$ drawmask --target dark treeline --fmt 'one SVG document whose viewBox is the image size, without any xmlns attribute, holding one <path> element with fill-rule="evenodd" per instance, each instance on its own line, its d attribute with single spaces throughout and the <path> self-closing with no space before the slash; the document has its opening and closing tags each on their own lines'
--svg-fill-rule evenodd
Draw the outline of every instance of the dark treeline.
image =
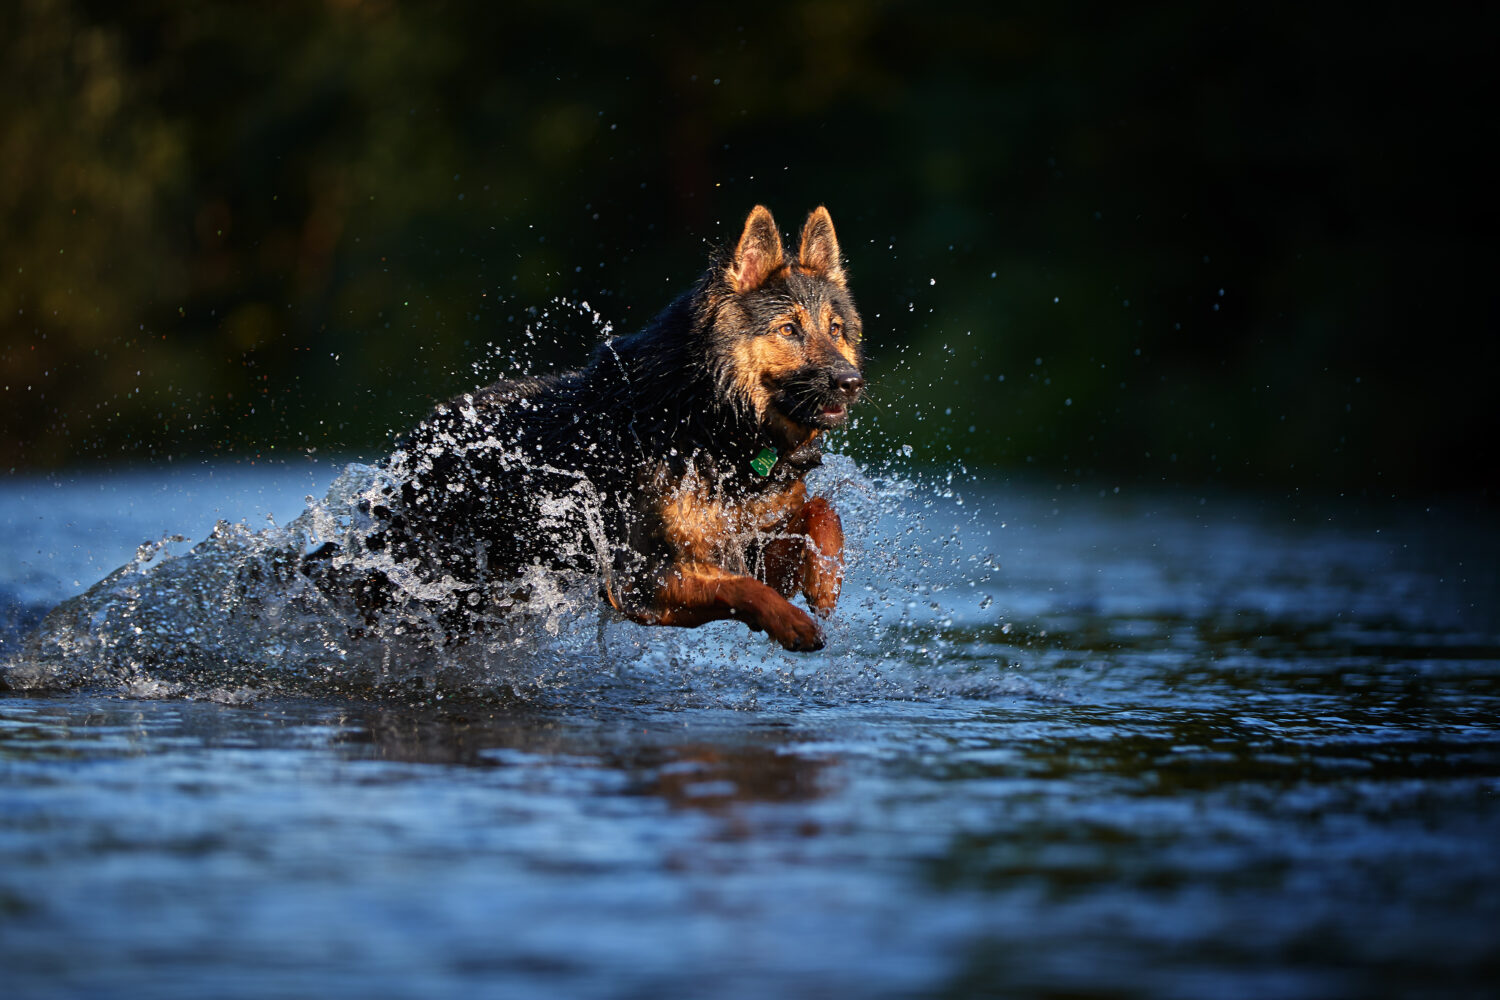
<svg viewBox="0 0 1500 1000">
<path fill-rule="evenodd" d="M 541 368 L 581 362 L 599 331 L 580 303 L 624 331 L 666 303 L 762 201 L 788 230 L 819 202 L 833 210 L 870 333 L 875 449 L 910 440 L 929 460 L 1135 482 L 1209 482 L 1419 491 L 1496 485 L 1496 316 L 1491 71 L 1495 18 L 1393 5 L 1161 5 L 884 3 L 838 0 L 758 5 L 326 2 L 175 4 L 152 0 L 21 0 L 0 12 L 0 468 L 213 455 L 273 457 L 308 450 L 376 455 L 437 398 L 503 372 L 514 359 Z"/>
</svg>

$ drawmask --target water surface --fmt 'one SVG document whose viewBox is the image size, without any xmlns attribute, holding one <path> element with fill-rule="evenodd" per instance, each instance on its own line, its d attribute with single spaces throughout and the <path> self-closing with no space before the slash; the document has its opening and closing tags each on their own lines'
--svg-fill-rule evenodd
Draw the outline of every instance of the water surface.
<svg viewBox="0 0 1500 1000">
<path fill-rule="evenodd" d="M 0 693 L 0 965 L 13 996 L 1022 996 L 1178 997 L 1489 996 L 1500 971 L 1500 641 L 1496 535 L 1486 510 L 1352 498 L 1162 494 L 995 482 L 942 498 L 933 486 L 858 502 L 851 583 L 823 654 L 794 657 L 727 623 L 692 633 L 586 621 L 534 640 L 547 677 L 524 696 L 373 698 L 201 684 Z M 202 539 L 219 517 L 290 518 L 332 477 L 328 469 L 268 467 L 8 481 L 0 489 L 0 583 L 8 656 L 18 656 L 18 629 L 169 532 Z"/>
</svg>

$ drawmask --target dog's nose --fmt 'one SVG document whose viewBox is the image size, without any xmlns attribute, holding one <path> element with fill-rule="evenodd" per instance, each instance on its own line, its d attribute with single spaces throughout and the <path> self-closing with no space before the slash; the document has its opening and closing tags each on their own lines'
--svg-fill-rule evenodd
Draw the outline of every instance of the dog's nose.
<svg viewBox="0 0 1500 1000">
<path fill-rule="evenodd" d="M 864 379 L 857 374 L 853 373 L 840 376 L 836 379 L 837 388 L 846 396 L 852 398 L 858 394 L 864 384 Z"/>
</svg>

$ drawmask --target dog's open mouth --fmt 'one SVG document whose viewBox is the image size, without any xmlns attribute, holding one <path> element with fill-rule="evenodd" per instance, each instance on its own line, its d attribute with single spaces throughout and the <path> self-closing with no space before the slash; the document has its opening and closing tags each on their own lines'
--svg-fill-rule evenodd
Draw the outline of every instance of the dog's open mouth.
<svg viewBox="0 0 1500 1000">
<path fill-rule="evenodd" d="M 816 372 L 797 383 L 778 386 L 771 404 L 772 408 L 785 419 L 802 428 L 827 430 L 841 425 L 847 418 L 851 404 L 856 401 L 851 394 L 829 391 L 822 386 L 827 382 L 826 374 Z"/>
<path fill-rule="evenodd" d="M 848 414 L 848 407 L 846 403 L 833 401 L 803 401 L 798 405 L 778 405 L 774 408 L 784 417 L 792 423 L 803 428 L 827 430 L 838 426 L 844 422 Z"/>
<path fill-rule="evenodd" d="M 805 401 L 796 406 L 778 407 L 785 416 L 799 426 L 827 430 L 841 425 L 848 417 L 848 403 L 841 401 L 823 400 L 821 401 Z"/>
</svg>

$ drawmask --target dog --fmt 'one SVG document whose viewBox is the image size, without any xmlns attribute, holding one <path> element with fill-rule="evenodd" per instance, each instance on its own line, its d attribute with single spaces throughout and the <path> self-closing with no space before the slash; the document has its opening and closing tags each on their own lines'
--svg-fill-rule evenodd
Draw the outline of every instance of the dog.
<svg viewBox="0 0 1500 1000">
<path fill-rule="evenodd" d="M 789 256 L 771 212 L 756 205 L 732 248 L 719 255 L 702 277 L 637 333 L 603 342 L 583 369 L 534 379 L 503 381 L 444 402 L 401 441 L 387 463 L 391 485 L 364 508 L 376 526 L 361 538 L 363 563 L 423 579 L 459 582 L 444 621 L 454 628 L 474 607 L 520 595 L 514 581 L 533 571 L 581 570 L 597 575 L 604 599 L 626 618 L 643 625 L 693 627 L 715 620 L 736 619 L 793 651 L 820 650 L 825 641 L 819 622 L 834 612 L 844 576 L 843 524 L 827 498 L 808 495 L 805 474 L 821 462 L 820 435 L 844 423 L 863 391 L 863 324 L 850 293 L 831 216 L 820 206 L 804 222 L 795 256 Z M 380 588 L 366 578 L 355 588 L 368 598 Z M 812 615 L 789 601 L 800 592 Z M 308 559 L 332 556 L 328 546 Z"/>
</svg>

